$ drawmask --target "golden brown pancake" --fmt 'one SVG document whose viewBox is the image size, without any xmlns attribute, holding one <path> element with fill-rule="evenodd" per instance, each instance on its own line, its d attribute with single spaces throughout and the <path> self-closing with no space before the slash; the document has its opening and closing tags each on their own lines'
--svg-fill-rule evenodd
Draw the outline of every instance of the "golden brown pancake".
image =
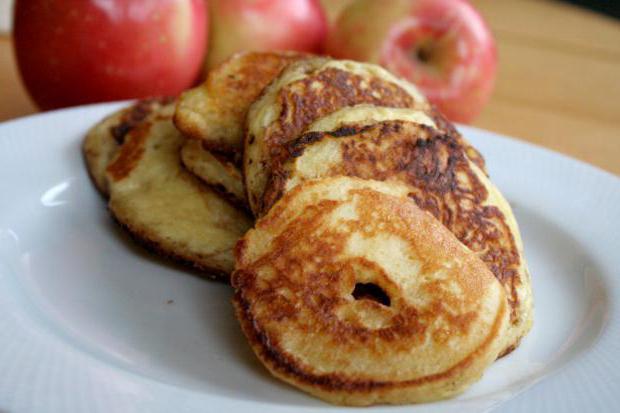
<svg viewBox="0 0 620 413">
<path fill-rule="evenodd" d="M 184 167 L 199 178 L 206 184 L 231 201 L 235 205 L 247 210 L 248 208 L 240 169 L 231 161 L 220 155 L 214 153 L 204 148 L 201 141 L 193 139 L 187 139 L 183 145 L 181 152 L 181 157 Z"/>
<path fill-rule="evenodd" d="M 108 189 L 105 171 L 109 162 L 113 158 L 127 133 L 144 121 L 155 111 L 160 109 L 162 105 L 170 102 L 171 98 L 158 98 L 139 101 L 130 107 L 124 108 L 110 115 L 98 123 L 89 130 L 83 142 L 83 151 L 89 173 L 98 190 L 104 195 L 108 196 Z"/>
<path fill-rule="evenodd" d="M 209 72 L 206 81 L 199 86 L 183 93 L 179 101 L 174 120 L 176 125 L 185 135 L 202 141 L 207 149 L 240 161 L 243 141 L 245 119 L 248 108 L 261 92 L 280 72 L 287 64 L 309 56 L 304 54 L 292 52 L 242 52 L 236 54 Z"/>
<path fill-rule="evenodd" d="M 377 106 L 366 104 L 354 105 L 356 106 L 345 107 L 315 121 L 305 131 L 327 131 L 336 129 L 345 124 L 349 123 L 364 124 L 371 124 L 377 121 L 388 120 L 395 120 L 399 119 L 424 124 L 450 135 L 463 145 L 469 158 L 480 168 L 487 174 L 484 158 L 455 128 L 435 107 L 423 110 L 419 110 L 408 108 L 397 108 Z"/>
<path fill-rule="evenodd" d="M 452 233 L 408 198 L 409 187 L 397 182 L 380 182 L 347 177 L 336 177 L 304 182 L 287 193 L 239 242 L 236 249 L 236 269 L 231 279 L 235 291 L 234 302 L 237 317 L 255 353 L 273 375 L 313 395 L 333 403 L 351 405 L 426 402 L 454 396 L 479 379 L 503 347 L 508 314 L 505 296 L 501 285 L 480 259 L 455 238 Z"/>
<path fill-rule="evenodd" d="M 532 326 L 533 304 L 530 277 L 523 253 L 523 247 L 518 227 L 510 206 L 498 190 L 481 170 L 466 155 L 466 150 L 456 137 L 415 121 L 415 117 L 403 121 L 404 115 L 397 110 L 381 114 L 375 113 L 375 119 L 382 117 L 396 119 L 367 124 L 367 120 L 342 124 L 337 119 L 354 118 L 355 109 L 349 109 L 342 116 L 321 120 L 309 129 L 339 127 L 327 132 L 314 131 L 306 133 L 286 146 L 290 158 L 272 173 L 263 203 L 268 209 L 285 193 L 305 181 L 328 176 L 352 176 L 383 181 L 397 181 L 406 184 L 409 196 L 417 205 L 437 218 L 462 242 L 481 258 L 505 288 L 510 308 L 510 324 L 506 334 L 506 344 L 503 354 L 513 350 Z"/>
<path fill-rule="evenodd" d="M 227 277 L 233 267 L 232 247 L 251 225 L 251 220 L 242 212 L 223 199 L 181 166 L 180 151 L 185 139 L 172 123 L 175 104 L 168 104 L 156 110 L 153 115 L 126 134 L 122 145 L 106 169 L 109 192 L 109 209 L 116 220 L 138 241 L 157 253 L 193 266 L 206 272 L 205 275 Z"/>
<path fill-rule="evenodd" d="M 448 128 L 450 132 L 458 135 L 454 129 L 427 101 L 413 85 L 394 76 L 379 66 L 342 60 L 332 60 L 324 58 L 314 58 L 292 63 L 267 87 L 259 99 L 253 104 L 248 112 L 243 171 L 250 206 L 255 215 L 259 216 L 265 212 L 265 206 L 261 205 L 262 195 L 269 178 L 272 166 L 288 155 L 284 151 L 284 145 L 296 138 L 313 122 L 342 108 L 362 104 L 398 108 L 412 108 L 427 113 L 440 128 Z M 472 148 L 472 155 L 478 154 Z"/>
</svg>

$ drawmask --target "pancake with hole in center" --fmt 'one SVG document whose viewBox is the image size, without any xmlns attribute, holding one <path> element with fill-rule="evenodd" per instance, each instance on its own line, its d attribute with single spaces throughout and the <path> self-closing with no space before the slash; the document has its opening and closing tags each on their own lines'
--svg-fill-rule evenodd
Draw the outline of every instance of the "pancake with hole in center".
<svg viewBox="0 0 620 413">
<path fill-rule="evenodd" d="M 235 243 L 251 225 L 250 218 L 214 192 L 197 178 L 183 168 L 180 159 L 180 151 L 185 139 L 172 122 L 175 104 L 168 104 L 155 111 L 153 115 L 126 134 L 123 143 L 106 169 L 109 192 L 109 209 L 116 220 L 139 242 L 156 253 L 190 265 L 207 272 L 205 275 L 227 277 L 234 265 L 232 250 Z"/>
<path fill-rule="evenodd" d="M 263 193 L 273 165 L 278 163 L 285 154 L 283 145 L 297 138 L 311 123 L 344 107 L 362 104 L 398 108 L 410 108 L 417 109 L 427 114 L 434 122 L 436 126 L 458 136 L 456 130 L 431 106 L 420 92 L 411 84 L 394 76 L 379 66 L 343 60 L 332 60 L 324 58 L 312 58 L 293 63 L 286 67 L 278 77 L 266 88 L 261 96 L 251 107 L 248 113 L 243 170 L 249 204 L 256 217 L 267 211 L 261 203 Z M 475 149 L 470 148 L 471 155 L 483 166 L 483 161 Z"/>
<path fill-rule="evenodd" d="M 338 114 L 323 119 L 310 126 L 310 131 L 289 144 L 287 150 L 290 156 L 274 173 L 265 193 L 264 204 L 269 208 L 285 193 L 305 181 L 330 176 L 352 176 L 383 181 L 398 181 L 407 185 L 410 197 L 421 208 L 429 212 L 439 220 L 462 242 L 482 259 L 504 287 L 510 308 L 510 324 L 506 334 L 506 347 L 501 354 L 511 352 L 531 329 L 533 318 L 533 300 L 530 276 L 524 255 L 522 241 L 516 220 L 509 204 L 496 187 L 466 154 L 466 150 L 454 136 L 437 131 L 423 114 L 406 109 L 385 109 L 381 111 L 363 106 L 344 109 Z"/>
<path fill-rule="evenodd" d="M 313 395 L 336 404 L 357 405 L 422 402 L 455 396 L 478 379 L 503 349 L 508 310 L 502 286 L 480 259 L 455 238 L 444 226 L 407 197 L 410 188 L 398 182 L 380 182 L 347 177 L 337 177 L 304 182 L 291 190 L 238 242 L 236 250 L 236 268 L 231 278 L 235 293 L 233 301 L 237 317 L 255 353 L 273 375 Z"/>
<path fill-rule="evenodd" d="M 108 116 L 90 129 L 85 138 L 82 147 L 88 171 L 96 187 L 104 196 L 108 197 L 108 186 L 105 172 L 109 162 L 114 156 L 123 142 L 126 134 L 145 120 L 155 111 L 159 110 L 161 106 L 172 101 L 172 97 L 142 100 L 131 106 L 120 110 Z"/>
<path fill-rule="evenodd" d="M 243 142 L 245 120 L 248 108 L 266 86 L 290 63 L 308 57 L 306 54 L 291 52 L 242 52 L 234 55 L 218 66 L 210 71 L 204 83 L 183 93 L 179 100 L 174 119 L 176 126 L 188 137 L 202 141 L 206 148 L 218 154 L 240 162 Z"/>
</svg>

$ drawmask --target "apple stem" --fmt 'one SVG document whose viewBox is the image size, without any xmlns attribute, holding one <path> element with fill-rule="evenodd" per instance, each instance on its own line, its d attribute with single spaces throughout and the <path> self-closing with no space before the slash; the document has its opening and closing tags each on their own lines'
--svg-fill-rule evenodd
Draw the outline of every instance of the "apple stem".
<svg viewBox="0 0 620 413">
<path fill-rule="evenodd" d="M 416 47 L 414 51 L 414 54 L 417 60 L 423 63 L 428 63 L 431 59 L 432 54 L 431 49 L 427 44 L 423 44 L 423 45 Z"/>
</svg>

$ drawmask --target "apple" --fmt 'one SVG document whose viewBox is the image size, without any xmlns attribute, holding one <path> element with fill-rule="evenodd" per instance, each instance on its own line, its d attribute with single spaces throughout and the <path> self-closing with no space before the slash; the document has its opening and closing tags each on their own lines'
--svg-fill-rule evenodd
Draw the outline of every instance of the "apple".
<svg viewBox="0 0 620 413">
<path fill-rule="evenodd" d="M 175 95 L 193 84 L 200 72 L 207 42 L 207 12 L 204 0 L 16 0 L 14 12 L 14 45 L 19 71 L 27 89 L 36 104 L 44 110 L 87 103 L 162 95 Z"/>
<path fill-rule="evenodd" d="M 318 0 L 209 0 L 211 22 L 209 46 L 206 63 L 206 70 L 210 69 L 217 65 L 234 53 L 245 50 L 261 51 L 280 50 L 290 50 L 315 53 L 320 51 L 327 32 L 327 23 L 325 15 Z"/>
<path fill-rule="evenodd" d="M 494 87 L 497 63 L 497 53 L 493 37 L 485 21 L 467 0 L 394 0 L 387 2 L 376 0 L 356 0 L 341 13 L 326 41 L 326 52 L 335 57 L 378 63 L 394 73 L 416 84 L 429 99 L 451 120 L 468 123 L 479 113 L 487 101 Z"/>
<path fill-rule="evenodd" d="M 336 21 L 342 10 L 346 8 L 350 4 L 352 0 L 320 0 L 322 6 L 327 18 L 327 19 L 331 26 Z"/>
</svg>

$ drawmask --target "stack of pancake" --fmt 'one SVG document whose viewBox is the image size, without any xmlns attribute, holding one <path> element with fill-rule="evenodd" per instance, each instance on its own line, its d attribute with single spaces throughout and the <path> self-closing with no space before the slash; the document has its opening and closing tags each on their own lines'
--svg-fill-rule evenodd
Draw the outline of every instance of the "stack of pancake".
<svg viewBox="0 0 620 413">
<path fill-rule="evenodd" d="M 87 134 L 84 150 L 89 170 L 99 190 L 109 198 L 109 209 L 116 220 L 137 240 L 155 251 L 231 281 L 235 293 L 233 304 L 242 328 L 255 353 L 274 376 L 329 402 L 351 405 L 422 402 L 451 397 L 475 382 L 493 361 L 513 350 L 532 325 L 532 293 L 519 232 L 510 206 L 488 178 L 483 158 L 412 85 L 373 65 L 291 53 L 241 53 L 214 69 L 203 84 L 176 99 L 144 101 L 104 119 Z"/>
</svg>

